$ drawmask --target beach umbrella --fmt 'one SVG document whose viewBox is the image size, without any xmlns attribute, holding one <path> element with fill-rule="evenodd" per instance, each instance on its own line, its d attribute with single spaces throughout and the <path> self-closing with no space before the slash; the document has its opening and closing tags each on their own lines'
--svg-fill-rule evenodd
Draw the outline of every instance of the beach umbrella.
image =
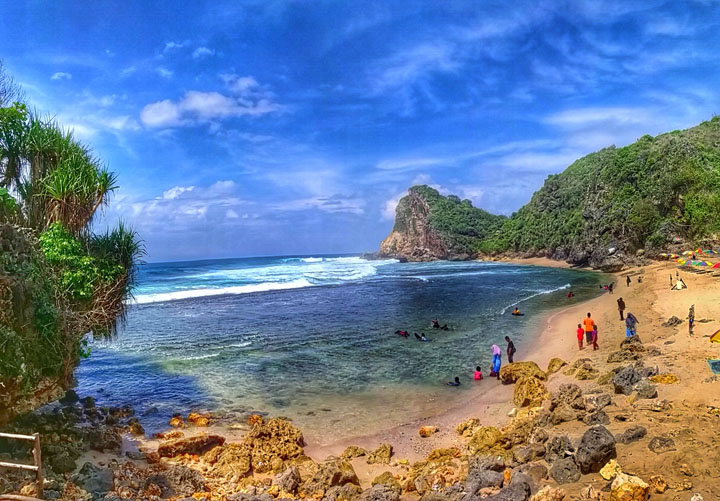
<svg viewBox="0 0 720 501">
<path fill-rule="evenodd" d="M 659 256 L 662 257 L 667 257 L 670 255 L 667 253 L 660 253 Z"/>
<path fill-rule="evenodd" d="M 686 255 L 692 255 L 693 253 L 693 251 L 685 251 L 681 254 Z"/>
<path fill-rule="evenodd" d="M 670 255 L 669 253 L 669 258 L 674 259 L 676 259 L 680 256 L 677 254 L 671 253 Z"/>
<path fill-rule="evenodd" d="M 706 261 L 697 261 L 692 263 L 694 264 L 692 265 L 699 266 L 707 266 L 710 264 Z"/>
<path fill-rule="evenodd" d="M 720 268 L 720 263 L 716 263 L 712 268 Z"/>
</svg>

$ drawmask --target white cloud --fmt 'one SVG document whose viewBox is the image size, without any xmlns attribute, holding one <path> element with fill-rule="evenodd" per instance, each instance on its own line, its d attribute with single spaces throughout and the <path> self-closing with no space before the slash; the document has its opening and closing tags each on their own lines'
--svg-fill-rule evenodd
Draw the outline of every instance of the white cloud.
<svg viewBox="0 0 720 501">
<path fill-rule="evenodd" d="M 180 49 L 189 45 L 189 41 L 178 42 L 172 41 L 167 41 L 164 46 L 163 51 L 165 53 L 172 52 L 172 51 Z"/>
<path fill-rule="evenodd" d="M 184 193 L 193 191 L 195 188 L 194 186 L 184 187 L 180 186 L 176 186 L 162 193 L 162 198 L 166 200 L 176 199 L 177 198 Z"/>
<path fill-rule="evenodd" d="M 237 219 L 240 217 L 236 211 L 232 209 L 228 209 L 225 214 L 225 217 L 228 219 Z"/>
<path fill-rule="evenodd" d="M 437 42 L 435 43 L 425 43 L 399 52 L 379 63 L 370 76 L 372 94 L 377 94 L 415 84 L 433 73 L 446 73 L 456 71 L 461 64 L 457 59 L 454 47 L 446 42 Z"/>
<path fill-rule="evenodd" d="M 70 73 L 64 72 L 56 72 L 49 78 L 52 80 L 68 80 L 72 79 L 72 75 Z"/>
<path fill-rule="evenodd" d="M 173 71 L 167 69 L 167 68 L 161 66 L 156 68 L 156 72 L 162 77 L 166 79 L 168 79 L 172 78 L 173 74 L 174 74 Z"/>
<path fill-rule="evenodd" d="M 381 220 L 392 221 L 394 220 L 397 206 L 401 198 L 407 195 L 407 191 L 403 191 L 383 203 L 381 210 Z"/>
<path fill-rule="evenodd" d="M 284 107 L 275 102 L 272 98 L 272 94 L 266 91 L 251 77 L 232 79 L 231 86 L 236 95 L 230 96 L 215 92 L 187 91 L 179 101 L 164 100 L 148 104 L 143 109 L 140 116 L 142 123 L 149 127 L 173 127 L 181 125 L 193 125 L 199 123 L 206 123 L 212 120 L 234 117 L 249 116 L 258 116 L 283 111 Z"/>
<path fill-rule="evenodd" d="M 195 59 L 199 59 L 207 56 L 211 56 L 215 54 L 215 51 L 209 48 L 202 46 L 197 48 L 193 51 L 192 56 Z"/>
<path fill-rule="evenodd" d="M 405 158 L 403 159 L 390 159 L 381 161 L 375 166 L 379 169 L 386 170 L 409 170 L 418 169 L 441 164 L 448 160 L 445 158 Z"/>
</svg>

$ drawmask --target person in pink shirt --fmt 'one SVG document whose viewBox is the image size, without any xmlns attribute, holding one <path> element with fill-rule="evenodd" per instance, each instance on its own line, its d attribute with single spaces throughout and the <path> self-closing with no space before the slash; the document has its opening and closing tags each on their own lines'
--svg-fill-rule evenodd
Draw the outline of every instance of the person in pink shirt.
<svg viewBox="0 0 720 501">
<path fill-rule="evenodd" d="M 475 371 L 474 374 L 474 380 L 478 381 L 483 379 L 482 371 L 480 366 L 477 366 Z"/>
</svg>

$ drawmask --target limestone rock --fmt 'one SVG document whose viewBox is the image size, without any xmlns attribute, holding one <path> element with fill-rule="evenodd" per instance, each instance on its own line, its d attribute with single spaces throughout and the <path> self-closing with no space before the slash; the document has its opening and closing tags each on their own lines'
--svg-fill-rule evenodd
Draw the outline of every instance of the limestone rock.
<svg viewBox="0 0 720 501">
<path fill-rule="evenodd" d="M 420 437 L 425 438 L 429 437 L 440 430 L 437 426 L 422 426 L 418 431 Z"/>
<path fill-rule="evenodd" d="M 513 402 L 517 407 L 534 406 L 539 406 L 543 400 L 547 399 L 550 395 L 542 382 L 538 379 L 534 377 L 526 377 L 524 376 L 517 380 L 514 390 Z"/>
<path fill-rule="evenodd" d="M 622 469 L 619 465 L 615 459 L 611 459 L 605 466 L 603 466 L 599 473 L 603 479 L 608 480 L 612 480 L 617 474 L 622 473 Z"/>
<path fill-rule="evenodd" d="M 389 487 L 394 490 L 400 491 L 401 487 L 399 483 L 390 471 L 386 471 L 376 477 L 371 483 L 371 485 L 384 485 Z"/>
<path fill-rule="evenodd" d="M 150 476 L 146 478 L 143 484 L 143 489 L 149 489 L 153 486 L 159 487 L 163 497 L 181 497 L 190 496 L 196 493 L 206 491 L 205 481 L 203 477 L 198 471 L 179 465 L 173 465 L 166 469 Z"/>
<path fill-rule="evenodd" d="M 291 466 L 284 471 L 273 478 L 272 485 L 277 485 L 280 489 L 282 491 L 289 493 L 294 494 L 298 487 L 301 481 L 299 470 L 296 466 Z"/>
<path fill-rule="evenodd" d="M 650 486 L 654 489 L 655 493 L 659 493 L 660 494 L 664 493 L 667 489 L 668 485 L 666 481 L 662 475 L 654 475 L 650 477 L 649 482 Z"/>
<path fill-rule="evenodd" d="M 579 386 L 575 384 L 564 384 L 560 386 L 559 391 L 552 396 L 550 408 L 551 411 L 563 404 L 572 406 L 576 400 L 581 399 L 582 392 Z"/>
<path fill-rule="evenodd" d="M 550 476 L 559 484 L 571 483 L 576 482 L 580 479 L 581 475 L 580 470 L 573 458 L 570 457 L 566 458 L 561 458 L 554 461 L 550 470 Z"/>
<path fill-rule="evenodd" d="M 349 483 L 342 486 L 335 486 L 328 489 L 322 501 L 352 501 L 358 498 L 362 494 L 362 489 L 357 485 Z"/>
<path fill-rule="evenodd" d="M 532 496 L 531 495 L 530 501 L 564 501 L 566 497 L 565 493 L 562 489 L 556 488 L 549 486 L 545 486 Z"/>
<path fill-rule="evenodd" d="M 385 484 L 376 484 L 363 492 L 358 499 L 361 501 L 399 501 L 401 489 L 396 489 Z"/>
<path fill-rule="evenodd" d="M 158 448 L 158 454 L 162 457 L 174 457 L 183 454 L 195 454 L 200 455 L 219 445 L 223 445 L 225 441 L 224 437 L 217 435 L 200 435 L 194 437 L 178 439 L 163 443 Z"/>
<path fill-rule="evenodd" d="M 548 375 L 553 374 L 559 371 L 563 366 L 567 365 L 567 362 L 559 358 L 552 358 L 548 364 L 547 371 L 546 371 Z"/>
<path fill-rule="evenodd" d="M 178 415 L 175 415 L 170 419 L 169 424 L 170 426 L 176 428 L 184 428 L 185 426 L 182 416 Z"/>
<path fill-rule="evenodd" d="M 198 413 L 190 413 L 187 418 L 187 422 L 195 426 L 200 427 L 205 427 L 209 426 L 210 422 L 210 417 L 207 415 L 202 415 Z"/>
<path fill-rule="evenodd" d="M 484 426 L 478 429 L 473 435 L 467 446 L 470 453 L 475 454 L 487 451 L 498 445 L 502 438 L 502 433 L 496 427 Z"/>
<path fill-rule="evenodd" d="M 614 459 L 617 456 L 614 436 L 604 426 L 598 425 L 589 429 L 584 433 L 577 450 L 575 458 L 578 465 L 582 473 L 589 473 L 598 472 L 610 459 Z"/>
<path fill-rule="evenodd" d="M 586 414 L 583 419 L 584 424 L 592 426 L 600 424 L 602 425 L 606 425 L 610 423 L 610 420 L 608 416 L 604 411 L 601 410 L 590 414 Z"/>
<path fill-rule="evenodd" d="M 367 464 L 389 464 L 392 453 L 392 445 L 385 443 L 380 445 L 377 449 L 369 453 L 367 459 Z"/>
<path fill-rule="evenodd" d="M 641 479 L 637 477 L 629 475 L 620 472 L 615 478 L 611 485 L 611 489 L 609 501 L 646 501 L 649 495 L 650 486 Z"/>
<path fill-rule="evenodd" d="M 565 435 L 556 435 L 549 440 L 546 444 L 545 460 L 550 463 L 554 462 L 558 459 L 564 458 L 574 454 L 575 450 L 569 438 Z"/>
<path fill-rule="evenodd" d="M 599 375 L 599 371 L 595 368 L 591 362 L 585 362 L 578 368 L 575 374 L 576 379 L 581 380 L 588 380 L 597 378 Z"/>
<path fill-rule="evenodd" d="M 300 457 L 303 453 L 304 438 L 300 430 L 293 425 L 288 420 L 281 418 L 274 418 L 255 425 L 246 435 L 243 440 L 243 445 L 250 453 L 252 460 L 252 468 L 254 472 L 261 473 L 268 472 L 274 469 L 274 466 L 280 466 L 277 461 L 284 461 Z"/>
<path fill-rule="evenodd" d="M 88 462 L 83 465 L 80 471 L 71 477 L 71 481 L 75 484 L 91 494 L 98 497 L 103 497 L 105 494 L 113 489 L 113 473 L 111 469 L 107 468 L 100 468 Z"/>
<path fill-rule="evenodd" d="M 351 445 L 347 447 L 341 455 L 341 458 L 348 460 L 358 457 L 365 456 L 369 453 L 366 449 L 356 446 Z"/>
<path fill-rule="evenodd" d="M 505 384 L 517 382 L 520 378 L 536 378 L 542 381 L 547 381 L 547 376 L 544 371 L 542 371 L 536 363 L 531 361 L 527 361 L 525 362 L 515 362 L 507 364 L 501 367 L 500 372 L 500 379 Z"/>
<path fill-rule="evenodd" d="M 467 437 L 472 436 L 475 430 L 480 424 L 479 419 L 475 418 L 471 418 L 457 425 L 456 430 L 456 434 Z"/>
<path fill-rule="evenodd" d="M 578 417 L 579 412 L 567 404 L 561 404 L 555 408 L 552 412 L 550 416 L 550 421 L 553 425 L 557 425 L 566 422 L 575 421 Z"/>
<path fill-rule="evenodd" d="M 328 462 L 321 464 L 317 472 L 302 484 L 300 491 L 301 496 L 310 497 L 322 497 L 330 488 L 347 484 L 359 485 L 359 480 L 352 466 L 349 462 L 342 460 Z"/>
<path fill-rule="evenodd" d="M 476 494 L 480 489 L 493 488 L 500 488 L 503 483 L 504 477 L 502 473 L 496 471 L 479 469 L 480 468 L 473 468 L 468 472 L 468 476 L 466 482 L 466 491 L 472 494 Z"/>
</svg>

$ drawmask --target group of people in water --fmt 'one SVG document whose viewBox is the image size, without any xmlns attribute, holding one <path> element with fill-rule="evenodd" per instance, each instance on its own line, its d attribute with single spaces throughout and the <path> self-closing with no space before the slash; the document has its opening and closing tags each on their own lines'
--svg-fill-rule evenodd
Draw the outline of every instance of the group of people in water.
<svg viewBox="0 0 720 501">
<path fill-rule="evenodd" d="M 501 349 L 497 344 L 493 344 L 491 348 L 492 352 L 491 370 L 489 374 L 490 377 L 495 377 L 500 380 L 500 375 L 499 375 L 502 362 Z M 506 351 L 509 363 L 513 363 L 516 350 L 515 345 L 509 336 L 505 336 L 505 340 L 507 343 L 507 347 Z M 479 381 L 483 379 L 483 374 L 480 366 L 476 366 L 473 377 L 475 381 Z M 460 386 L 461 384 L 459 377 L 455 377 L 454 380 L 446 383 L 449 386 Z"/>
</svg>

